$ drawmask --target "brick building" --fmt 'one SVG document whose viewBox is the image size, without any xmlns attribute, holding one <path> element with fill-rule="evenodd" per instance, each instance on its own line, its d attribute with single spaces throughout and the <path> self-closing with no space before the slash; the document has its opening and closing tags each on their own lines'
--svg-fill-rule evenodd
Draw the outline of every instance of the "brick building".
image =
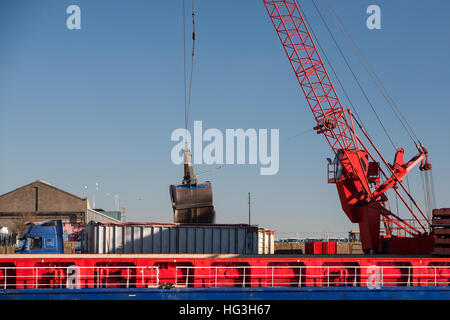
<svg viewBox="0 0 450 320">
<path fill-rule="evenodd" d="M 105 221 L 116 222 L 119 221 L 103 213 L 91 209 L 87 198 L 81 198 L 58 188 L 42 180 L 38 180 L 27 185 L 18 188 L 0 196 L 0 226 L 7 226 L 10 230 L 14 230 L 18 228 L 17 226 L 27 221 L 38 222 L 53 219 L 61 219 L 64 223 L 81 224 L 85 224 L 92 220 L 95 221 Z"/>
</svg>

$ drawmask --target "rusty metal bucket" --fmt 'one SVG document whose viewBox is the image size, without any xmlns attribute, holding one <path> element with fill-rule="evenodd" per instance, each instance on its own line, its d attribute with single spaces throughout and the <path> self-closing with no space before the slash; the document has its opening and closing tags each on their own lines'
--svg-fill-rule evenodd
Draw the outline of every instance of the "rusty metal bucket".
<svg viewBox="0 0 450 320">
<path fill-rule="evenodd" d="M 174 223 L 215 223 L 215 210 L 213 205 L 212 192 L 212 187 L 211 182 L 207 181 L 205 182 L 199 182 L 193 185 L 188 184 L 174 185 L 170 185 L 170 193 L 172 205 L 174 212 Z"/>
</svg>

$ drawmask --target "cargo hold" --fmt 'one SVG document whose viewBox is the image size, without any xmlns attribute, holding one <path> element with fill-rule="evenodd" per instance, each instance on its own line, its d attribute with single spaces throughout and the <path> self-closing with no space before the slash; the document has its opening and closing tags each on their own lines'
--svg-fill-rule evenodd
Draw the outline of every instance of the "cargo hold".
<svg viewBox="0 0 450 320">
<path fill-rule="evenodd" d="M 84 253 L 113 254 L 135 254 L 139 253 L 152 254 L 168 254 L 173 253 L 202 254 L 274 254 L 274 231 L 261 228 L 253 225 L 239 224 L 188 224 L 166 223 L 114 223 L 90 222 L 85 228 L 83 233 Z"/>
</svg>

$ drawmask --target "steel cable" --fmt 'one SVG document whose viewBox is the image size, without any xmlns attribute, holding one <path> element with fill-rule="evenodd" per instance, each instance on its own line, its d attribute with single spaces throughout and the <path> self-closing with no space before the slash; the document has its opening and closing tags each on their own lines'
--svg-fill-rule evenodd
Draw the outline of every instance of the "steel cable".
<svg viewBox="0 0 450 320">
<path fill-rule="evenodd" d="M 416 146 L 421 146 L 422 144 L 416 133 L 402 112 L 373 67 L 370 63 L 358 44 L 332 5 L 329 0 L 322 0 L 324 6 L 332 17 L 339 29 L 351 46 L 356 55 L 374 83 L 403 127 L 405 131 Z M 436 201 L 435 197 L 433 176 L 431 170 L 428 178 L 428 173 L 424 173 L 425 179 L 425 184 L 422 176 L 422 185 L 424 189 L 426 206 L 429 217 L 436 206 Z M 410 192 L 409 181 L 407 176 L 408 192 Z"/>
<path fill-rule="evenodd" d="M 195 58 L 195 43 L 196 39 L 195 22 L 195 21 L 194 0 L 192 0 L 192 14 L 193 32 L 192 37 L 193 43 L 192 47 L 191 66 L 190 76 L 189 87 L 189 91 L 187 109 L 186 122 L 188 125 L 189 121 L 189 120 L 191 105 L 192 84 L 193 80 L 193 74 Z"/>
<path fill-rule="evenodd" d="M 355 53 L 358 57 L 365 69 L 368 73 L 372 80 L 380 91 L 383 96 L 405 130 L 409 136 L 413 141 L 416 145 L 419 140 L 414 130 L 405 117 L 401 111 L 397 104 L 372 66 L 365 55 L 362 51 L 353 37 L 346 27 L 342 20 L 329 1 L 322 0 L 325 7 L 333 18 L 341 32 L 347 40 L 352 46 Z M 412 136 L 418 141 L 416 142 Z"/>
<path fill-rule="evenodd" d="M 184 70 L 184 96 L 185 103 L 184 101 L 185 109 L 185 121 L 186 139 L 185 137 L 186 149 L 187 147 L 187 139 L 189 120 L 190 111 L 191 107 L 191 103 L 192 87 L 193 77 L 195 50 L 195 42 L 196 38 L 195 27 L 195 21 L 194 0 L 192 0 L 192 8 L 193 30 L 193 42 L 192 49 L 191 66 L 189 82 L 189 90 L 188 92 L 187 73 L 186 48 L 186 9 L 185 0 L 182 1 L 183 13 L 183 48 Z"/>
<path fill-rule="evenodd" d="M 336 79 L 338 82 L 340 88 L 346 97 L 349 103 L 352 107 L 353 108 L 358 119 L 364 129 L 368 132 L 363 123 L 362 120 L 359 115 L 358 110 L 351 100 L 336 71 L 328 56 L 323 48 L 319 39 L 316 35 L 312 26 L 307 17 L 308 16 L 305 11 L 300 4 L 299 2 L 298 5 L 302 12 L 305 12 L 304 18 L 306 23 L 309 27 L 309 29 L 314 40 L 317 44 L 321 55 L 324 56 L 325 59 L 328 65 L 329 65 L 333 75 Z"/>
<path fill-rule="evenodd" d="M 347 98 L 350 104 L 355 109 L 355 113 L 357 117 L 361 123 L 361 126 L 363 126 L 362 122 L 357 111 L 345 89 L 332 64 L 322 47 L 319 40 L 314 31 L 314 30 L 309 22 L 309 21 L 306 14 L 304 16 L 305 23 L 308 27 L 311 33 L 312 40 L 316 42 L 317 43 L 319 48 L 318 48 L 321 53 L 325 58 L 326 61 L 331 68 L 332 72 L 334 76 L 337 80 L 339 84 L 339 85 Z M 297 4 L 301 11 L 305 12 L 301 5 L 300 5 L 297 0 Z M 361 168 L 363 168 L 363 165 L 360 158 L 359 157 L 358 161 Z M 354 140 L 355 146 L 357 145 L 357 141 L 358 137 L 354 136 Z M 356 135 L 353 131 L 351 136 Z M 369 183 L 367 179 L 366 180 L 368 185 L 370 184 Z M 369 193 L 370 195 L 370 190 L 367 190 Z M 330 85 L 331 83 L 331 78 L 330 80 Z M 354 167 L 353 170 L 355 170 Z M 356 172 L 355 173 L 357 176 Z"/>
<path fill-rule="evenodd" d="M 362 86 L 360 81 L 351 67 L 350 64 L 344 54 L 329 26 L 325 20 L 316 3 L 315 0 L 311 0 L 316 10 L 325 26 L 333 41 L 345 62 L 352 75 L 365 98 L 365 99 L 371 108 L 381 126 L 392 146 L 396 151 L 396 147 L 392 139 L 382 121 L 375 109 L 366 92 Z"/>
<path fill-rule="evenodd" d="M 187 147 L 187 136 L 188 132 L 187 113 L 187 91 L 186 60 L 186 23 L 185 10 L 186 12 L 185 5 L 185 0 L 182 1 L 183 16 L 183 20 L 182 18 L 183 24 L 183 50 L 184 70 L 184 100 L 185 120 L 185 125 L 186 135 L 185 139 L 186 149 Z"/>
</svg>

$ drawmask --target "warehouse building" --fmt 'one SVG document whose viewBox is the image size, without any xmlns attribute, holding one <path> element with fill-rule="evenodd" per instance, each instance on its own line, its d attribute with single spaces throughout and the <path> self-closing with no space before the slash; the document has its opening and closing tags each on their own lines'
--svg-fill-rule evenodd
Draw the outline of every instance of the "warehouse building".
<svg viewBox="0 0 450 320">
<path fill-rule="evenodd" d="M 0 226 L 8 227 L 11 232 L 19 232 L 26 221 L 39 222 L 54 219 L 61 219 L 63 223 L 75 225 L 77 224 L 82 225 L 86 224 L 90 221 L 103 222 L 117 222 L 120 221 L 106 214 L 106 212 L 99 212 L 91 209 L 87 198 L 82 198 L 72 194 L 53 186 L 49 183 L 41 180 L 38 180 L 27 185 L 18 188 L 0 196 Z"/>
</svg>

